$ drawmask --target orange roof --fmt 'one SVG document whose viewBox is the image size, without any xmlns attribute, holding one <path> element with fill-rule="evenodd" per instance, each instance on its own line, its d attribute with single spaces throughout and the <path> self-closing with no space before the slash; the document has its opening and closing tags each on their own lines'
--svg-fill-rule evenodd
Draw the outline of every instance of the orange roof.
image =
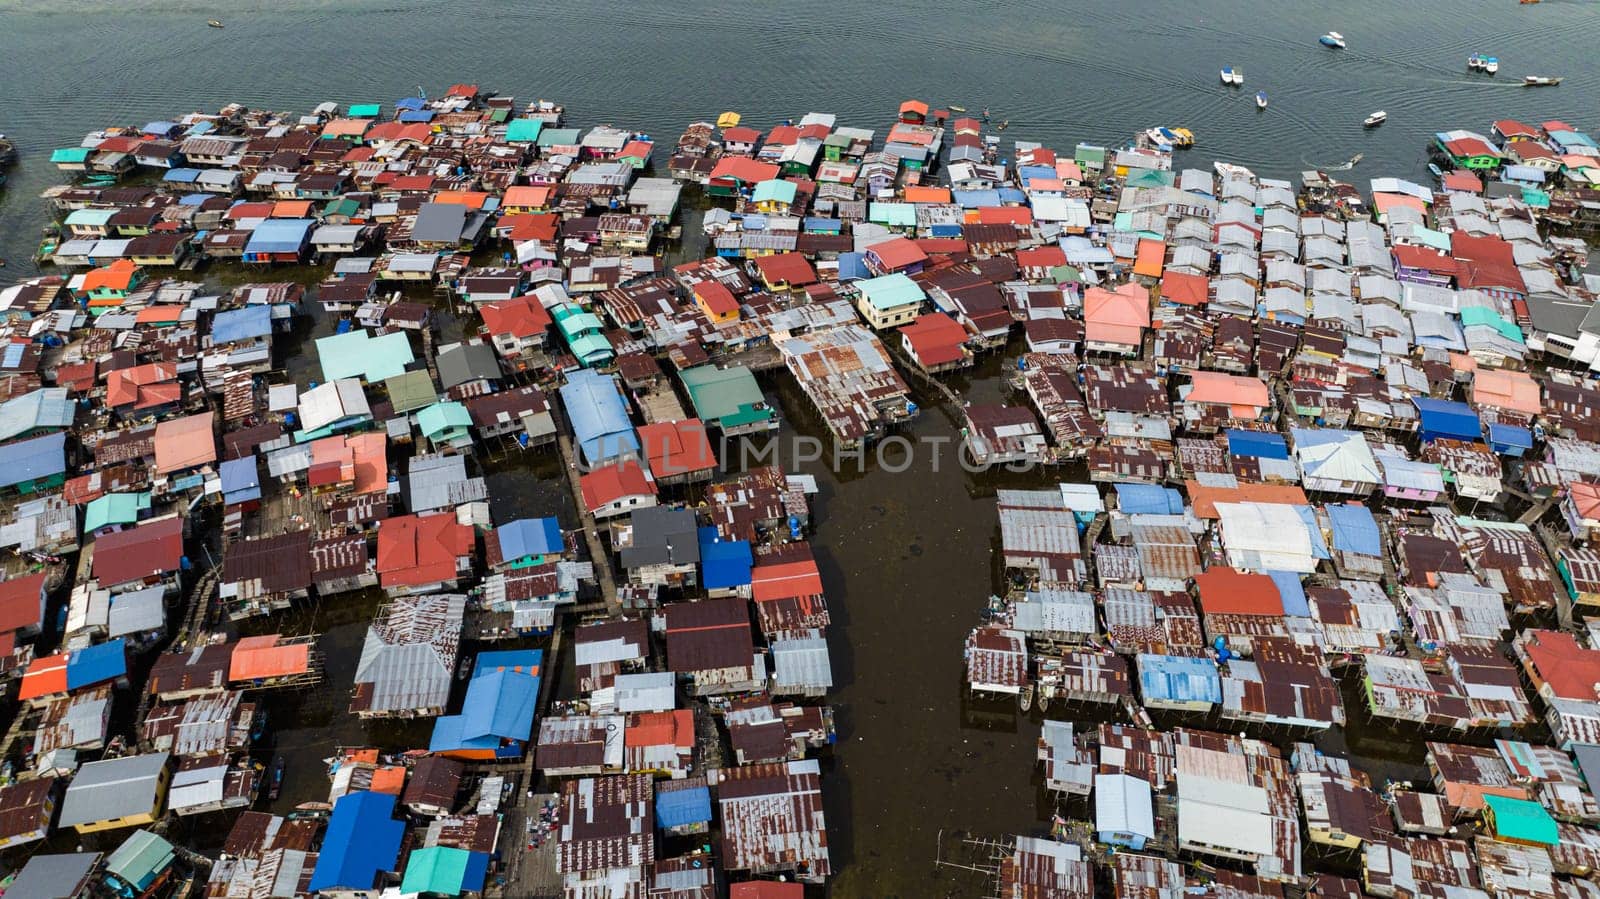
<svg viewBox="0 0 1600 899">
<path fill-rule="evenodd" d="M 114 370 L 107 375 L 106 403 L 114 408 L 136 402 L 141 408 L 174 400 L 181 397 L 181 385 L 176 383 L 178 365 L 174 362 L 152 362 L 130 368 Z M 152 392 L 151 388 L 169 384 L 174 390 Z"/>
<path fill-rule="evenodd" d="M 235 646 L 230 660 L 229 680 L 236 682 L 256 681 L 305 673 L 310 669 L 310 643 L 279 645 L 280 634 L 242 638 Z"/>
<path fill-rule="evenodd" d="M 470 526 L 460 524 L 452 514 L 438 514 L 427 516 L 412 515 L 384 520 L 379 524 L 377 571 L 384 586 L 416 586 L 454 580 L 457 575 L 457 558 L 473 554 L 476 544 L 475 532 Z"/>
<path fill-rule="evenodd" d="M 952 202 L 952 194 L 948 188 L 933 186 L 909 186 L 903 189 L 903 199 L 908 202 L 915 203 L 932 203 L 947 204 Z"/>
<path fill-rule="evenodd" d="M 1202 610 L 1205 614 L 1225 614 L 1278 617 L 1284 614 L 1281 595 L 1273 579 L 1265 574 L 1240 572 L 1227 566 L 1215 566 L 1193 577 Z"/>
<path fill-rule="evenodd" d="M 1033 224 L 1033 218 L 1030 208 L 1022 206 L 998 206 L 994 207 L 981 207 L 967 211 L 964 218 L 965 222 L 975 224 L 1010 224 L 1024 226 Z"/>
<path fill-rule="evenodd" d="M 432 200 L 438 203 L 456 205 L 462 205 L 474 210 L 481 209 L 484 204 L 490 196 L 487 192 L 462 190 L 447 190 L 436 193 Z"/>
<path fill-rule="evenodd" d="M 552 242 L 558 237 L 559 217 L 556 213 L 514 213 L 500 218 L 499 225 L 508 228 L 507 236 L 513 243 L 533 240 Z"/>
<path fill-rule="evenodd" d="M 128 290 L 138 270 L 138 266 L 131 259 L 118 259 L 107 266 L 94 269 L 84 275 L 81 290 L 85 293 L 96 290 Z"/>
<path fill-rule="evenodd" d="M 1392 193 L 1380 193 L 1373 193 L 1373 204 L 1378 213 L 1385 214 L 1390 210 L 1396 208 L 1410 208 L 1419 212 L 1426 213 L 1427 205 L 1422 199 L 1408 194 Z"/>
<path fill-rule="evenodd" d="M 580 489 L 586 508 L 595 511 L 614 501 L 627 496 L 655 495 L 655 489 L 636 460 L 629 459 L 623 462 L 598 468 L 580 477 Z"/>
<path fill-rule="evenodd" d="M 723 156 L 716 164 L 709 176 L 709 180 L 714 181 L 730 179 L 749 184 L 753 184 L 777 178 L 780 173 L 779 166 L 761 162 L 742 156 Z"/>
<path fill-rule="evenodd" d="M 174 304 L 165 304 L 146 307 L 138 311 L 135 320 L 137 325 L 152 325 L 178 321 L 186 307 Z"/>
<path fill-rule="evenodd" d="M 1133 270 L 1136 275 L 1155 278 L 1161 276 L 1163 270 L 1166 246 L 1164 242 L 1159 240 L 1144 238 L 1139 241 L 1136 259 Z"/>
<path fill-rule="evenodd" d="M 517 185 L 507 189 L 503 198 L 502 206 L 514 208 L 544 208 L 548 203 L 553 188 L 548 185 Z"/>
<path fill-rule="evenodd" d="M 1100 287 L 1090 287 L 1085 293 L 1083 304 L 1085 322 L 1092 324 L 1096 323 L 1132 327 L 1148 327 L 1150 323 L 1149 296 L 1146 289 L 1135 283 L 1128 283 L 1111 290 Z"/>
<path fill-rule="evenodd" d="M 509 300 L 482 304 L 477 307 L 488 333 L 492 335 L 506 334 L 518 338 L 524 338 L 536 336 L 547 331 L 552 321 L 548 312 L 530 295 Z"/>
<path fill-rule="evenodd" d="M 925 116 L 929 110 L 928 104 L 922 101 L 914 99 L 908 99 L 900 104 L 899 110 L 902 114 L 910 112 Z"/>
<path fill-rule="evenodd" d="M 1083 173 L 1081 168 L 1075 161 L 1071 160 L 1058 159 L 1055 165 L 1057 177 L 1063 180 L 1080 181 L 1083 179 Z"/>
<path fill-rule="evenodd" d="M 23 676 L 18 699 L 24 700 L 67 693 L 67 654 L 62 653 L 34 659 Z"/>
<path fill-rule="evenodd" d="M 311 216 L 313 203 L 308 200 L 282 200 L 274 203 L 272 209 L 270 217 L 275 218 L 303 218 Z"/>
<path fill-rule="evenodd" d="M 1186 272 L 1166 271 L 1161 275 L 1160 298 L 1166 301 L 1188 306 L 1201 306 L 1207 302 L 1209 294 L 1209 282 L 1205 276 Z"/>
<path fill-rule="evenodd" d="M 799 561 L 775 564 L 756 565 L 751 571 L 753 596 L 756 601 L 766 601 L 813 596 L 823 594 L 823 588 L 818 567 L 813 558 Z"/>
<path fill-rule="evenodd" d="M 653 475 L 658 478 L 716 469 L 718 464 L 702 421 L 696 418 L 679 421 L 657 422 L 639 427 L 637 431 L 643 454 Z"/>
<path fill-rule="evenodd" d="M 217 457 L 214 429 L 215 412 L 204 412 L 158 423 L 154 435 L 154 446 L 157 473 L 164 474 L 178 471 L 215 461 Z"/>
<path fill-rule="evenodd" d="M 384 794 L 399 795 L 404 792 L 407 770 L 403 765 L 377 767 L 372 773 L 369 789 L 373 792 Z"/>
<path fill-rule="evenodd" d="M 1539 385 L 1526 372 L 1495 369 L 1485 369 L 1477 372 L 1473 379 L 1472 402 L 1476 405 L 1486 405 L 1536 416 L 1541 410 L 1541 393 Z"/>
<path fill-rule="evenodd" d="M 346 437 L 346 446 L 352 453 L 355 470 L 355 480 L 354 491 L 358 494 L 381 492 L 387 488 L 387 437 L 381 432 L 368 432 Z"/>
<path fill-rule="evenodd" d="M 1595 688 L 1600 682 L 1600 651 L 1587 649 L 1579 645 L 1572 635 L 1562 632 L 1542 630 L 1525 631 L 1523 651 L 1538 677 L 1546 683 L 1557 698 L 1590 702 L 1600 699 L 1600 691 Z"/>
<path fill-rule="evenodd" d="M 1187 480 L 1184 485 L 1196 515 L 1203 519 L 1218 519 L 1215 502 L 1250 502 L 1274 504 L 1307 505 L 1308 501 L 1304 492 L 1300 487 L 1292 485 L 1252 484 L 1242 483 L 1235 487 L 1204 486 L 1193 480 Z"/>
<path fill-rule="evenodd" d="M 1466 811 L 1480 811 L 1486 806 L 1485 795 L 1492 795 L 1525 800 L 1530 798 L 1526 788 L 1511 785 L 1501 786 L 1464 783 L 1446 780 L 1444 794 L 1447 803 L 1455 808 Z"/>
<path fill-rule="evenodd" d="M 624 737 L 626 747 L 662 746 L 671 744 L 684 749 L 692 748 L 695 741 L 693 715 L 689 709 L 679 709 L 671 711 L 639 713 L 633 716 L 633 722 L 626 727 Z"/>
<path fill-rule="evenodd" d="M 1189 402 L 1262 408 L 1270 403 L 1268 387 L 1257 377 L 1238 375 L 1209 371 L 1197 370 L 1191 373 L 1191 388 L 1185 399 Z"/>
</svg>

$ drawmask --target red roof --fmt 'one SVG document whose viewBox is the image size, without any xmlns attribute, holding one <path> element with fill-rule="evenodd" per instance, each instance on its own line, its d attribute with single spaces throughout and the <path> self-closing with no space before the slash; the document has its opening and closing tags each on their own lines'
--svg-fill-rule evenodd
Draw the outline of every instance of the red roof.
<svg viewBox="0 0 1600 899">
<path fill-rule="evenodd" d="M 1015 255 L 1018 267 L 1024 269 L 1050 269 L 1066 264 L 1066 256 L 1064 250 L 1058 245 L 1052 244 L 1034 248 L 1018 250 Z"/>
<path fill-rule="evenodd" d="M 914 99 L 910 99 L 901 103 L 899 107 L 899 111 L 902 115 L 909 112 L 925 116 L 929 110 L 928 104 L 922 101 Z"/>
<path fill-rule="evenodd" d="M 709 177 L 710 181 L 731 180 L 750 184 L 776 179 L 781 172 L 778 166 L 757 161 L 748 157 L 740 156 L 725 156 L 718 160 Z"/>
<path fill-rule="evenodd" d="M 1168 271 L 1162 275 L 1160 295 L 1162 300 L 1188 306 L 1203 306 L 1208 301 L 1209 283 L 1205 276 L 1186 272 Z"/>
<path fill-rule="evenodd" d="M 1539 676 L 1547 683 L 1556 697 L 1590 702 L 1600 699 L 1600 691 L 1595 688 L 1600 682 L 1600 651 L 1585 649 L 1569 634 L 1554 631 L 1530 630 L 1525 635 L 1524 652 Z"/>
<path fill-rule="evenodd" d="M 408 140 L 425 143 L 430 141 L 432 131 L 428 123 L 403 123 L 396 120 L 377 124 L 366 132 L 366 140 L 370 142 Z"/>
<path fill-rule="evenodd" d="M 718 465 L 702 421 L 696 418 L 679 421 L 653 423 L 639 427 L 637 431 L 643 454 L 653 475 L 658 478 L 711 470 Z"/>
<path fill-rule="evenodd" d="M 705 280 L 694 284 L 694 294 L 710 313 L 719 317 L 737 312 L 740 307 L 739 301 L 727 287 L 715 280 Z"/>
<path fill-rule="evenodd" d="M 628 496 L 653 496 L 656 492 L 638 462 L 632 459 L 596 469 L 581 477 L 580 486 L 585 505 L 592 512 L 600 509 L 612 502 Z"/>
<path fill-rule="evenodd" d="M 951 255 L 966 252 L 968 248 L 967 241 L 961 238 L 916 238 L 915 242 L 919 249 L 930 255 Z"/>
<path fill-rule="evenodd" d="M 732 143 L 748 143 L 753 144 L 760 140 L 761 134 L 757 129 L 745 126 L 739 126 L 723 130 L 722 134 L 724 141 Z"/>
<path fill-rule="evenodd" d="M 500 219 L 500 225 L 508 229 L 507 237 L 514 243 L 532 240 L 547 242 L 554 242 L 558 237 L 560 217 L 555 213 L 514 213 Z"/>
<path fill-rule="evenodd" d="M 1202 611 L 1207 614 L 1225 614 L 1280 617 L 1284 614 L 1281 595 L 1274 581 L 1268 575 L 1240 572 L 1225 566 L 1215 566 L 1194 577 Z"/>
<path fill-rule="evenodd" d="M 818 283 L 818 278 L 810 262 L 800 253 L 788 252 L 767 256 L 758 257 L 755 262 L 764 280 L 770 285 L 775 286 L 781 284 L 796 288 Z"/>
<path fill-rule="evenodd" d="M 969 338 L 963 326 L 944 313 L 935 312 L 921 315 L 913 322 L 900 328 L 900 332 L 911 345 L 912 351 L 924 366 L 935 366 L 957 361 L 963 358 L 962 345 Z"/>
<path fill-rule="evenodd" d="M 97 538 L 92 545 L 93 549 L 92 573 L 104 588 L 176 571 L 180 566 L 183 555 L 183 520 L 177 516 L 145 523 Z"/>
<path fill-rule="evenodd" d="M 416 586 L 452 580 L 457 577 L 457 558 L 473 554 L 476 535 L 470 526 L 458 523 L 453 513 L 426 516 L 409 515 L 379 522 L 377 568 L 382 586 Z"/>
<path fill-rule="evenodd" d="M 757 565 L 751 570 L 753 597 L 757 602 L 815 596 L 824 593 L 818 566 L 813 558 L 792 562 Z"/>
<path fill-rule="evenodd" d="M 1030 209 L 1022 206 L 1000 206 L 998 207 L 980 207 L 970 212 L 967 217 L 968 221 L 979 224 L 1012 224 L 1021 226 L 1032 225 L 1033 217 Z"/>
<path fill-rule="evenodd" d="M 779 125 L 770 130 L 764 140 L 764 145 L 788 146 L 794 144 L 800 135 L 798 127 L 791 125 Z"/>
<path fill-rule="evenodd" d="M 66 671 L 68 656 L 65 652 L 36 659 L 30 664 L 23 677 L 18 699 L 25 700 L 67 693 L 67 675 Z"/>
<path fill-rule="evenodd" d="M 1484 188 L 1482 180 L 1467 171 L 1453 171 L 1445 175 L 1441 186 L 1447 191 L 1462 191 L 1476 194 L 1482 192 Z"/>
<path fill-rule="evenodd" d="M 1498 151 L 1484 140 L 1474 137 L 1464 137 L 1447 142 L 1444 147 L 1454 157 L 1478 156 L 1499 156 Z"/>
<path fill-rule="evenodd" d="M 1404 244 L 1396 244 L 1391 251 L 1397 265 L 1414 269 L 1421 269 L 1445 275 L 1454 276 L 1456 272 L 1456 262 L 1448 255 L 1428 247 Z"/>
<path fill-rule="evenodd" d="M 1508 119 L 1504 119 L 1493 122 L 1493 129 L 1506 138 L 1523 137 L 1538 138 L 1540 134 L 1539 130 L 1533 127 L 1516 120 Z"/>
<path fill-rule="evenodd" d="M 480 304 L 478 308 L 488 332 L 492 335 L 508 334 L 517 338 L 526 338 L 545 333 L 552 322 L 550 315 L 534 298 L 525 296 L 505 301 Z"/>
<path fill-rule="evenodd" d="M 905 237 L 896 237 L 885 241 L 867 246 L 864 251 L 872 254 L 879 260 L 882 267 L 891 271 L 897 270 L 927 261 L 927 254 L 912 240 Z"/>
<path fill-rule="evenodd" d="M 36 627 L 41 623 L 43 586 L 46 576 L 44 572 L 0 582 L 0 633 Z"/>
<path fill-rule="evenodd" d="M 1504 240 L 1494 235 L 1474 236 L 1461 231 L 1451 233 L 1451 248 L 1458 267 L 1458 286 L 1464 289 L 1501 288 L 1522 292 L 1527 290 L 1516 264 L 1512 247 Z"/>
</svg>

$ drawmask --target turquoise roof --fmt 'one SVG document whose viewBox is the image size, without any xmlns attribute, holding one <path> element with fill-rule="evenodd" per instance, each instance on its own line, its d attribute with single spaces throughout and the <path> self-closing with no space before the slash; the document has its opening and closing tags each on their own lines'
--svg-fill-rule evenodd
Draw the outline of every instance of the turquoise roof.
<svg viewBox="0 0 1600 899">
<path fill-rule="evenodd" d="M 488 858 L 486 854 L 447 846 L 435 846 L 415 850 L 410 854 L 400 889 L 403 894 L 433 894 L 456 896 L 465 891 L 477 892 L 483 889 Z"/>
<path fill-rule="evenodd" d="M 113 209 L 78 209 L 70 213 L 64 221 L 68 225 L 103 226 L 121 210 Z"/>
<path fill-rule="evenodd" d="M 349 108 L 349 116 L 353 118 L 375 118 L 379 116 L 381 112 L 381 105 L 376 103 L 368 103 L 364 104 L 351 104 Z"/>
<path fill-rule="evenodd" d="M 160 837 L 146 830 L 140 830 L 129 836 L 107 859 L 106 872 L 137 890 L 142 891 L 151 885 L 159 875 L 173 864 L 175 854 L 173 845 Z"/>
<path fill-rule="evenodd" d="M 776 202 L 786 204 L 792 204 L 796 196 L 797 188 L 794 182 L 778 179 L 773 179 L 758 183 L 753 191 L 752 202 Z"/>
<path fill-rule="evenodd" d="M 85 530 L 92 531 L 111 525 L 131 524 L 139 520 L 141 512 L 148 512 L 151 507 L 151 494 L 147 492 L 139 493 L 112 493 L 96 498 L 87 505 L 85 513 Z"/>
<path fill-rule="evenodd" d="M 916 222 L 915 204 L 895 202 L 871 202 L 869 212 L 869 220 L 874 223 L 883 224 L 892 227 L 906 227 L 915 226 Z"/>
<path fill-rule="evenodd" d="M 537 141 L 544 127 L 544 120 L 536 119 L 518 118 L 508 123 L 506 135 L 506 142 L 533 142 Z"/>
<path fill-rule="evenodd" d="M 1523 343 L 1523 335 L 1520 329 L 1514 324 L 1508 321 L 1488 307 L 1466 307 L 1460 311 L 1463 326 L 1486 325 L 1493 328 L 1503 336 L 1518 343 Z"/>
<path fill-rule="evenodd" d="M 868 302 L 877 310 L 889 310 L 920 302 L 925 298 L 922 289 L 905 274 L 899 272 L 860 282 L 856 285 Z"/>
<path fill-rule="evenodd" d="M 1493 830 L 1496 836 L 1527 843 L 1555 845 L 1560 842 L 1557 824 L 1543 806 L 1536 802 L 1489 794 L 1485 794 L 1484 799 L 1493 820 Z"/>
<path fill-rule="evenodd" d="M 54 150 L 49 160 L 53 163 L 78 163 L 86 161 L 91 152 L 90 148 L 80 147 L 73 148 L 62 148 Z"/>
<path fill-rule="evenodd" d="M 536 140 L 538 147 L 562 146 L 579 144 L 581 129 L 571 128 L 551 128 L 542 130 Z"/>
<path fill-rule="evenodd" d="M 431 438 L 451 430 L 468 429 L 471 425 L 470 413 L 464 405 L 455 401 L 447 401 L 433 404 L 417 412 L 417 422 L 424 435 Z"/>
<path fill-rule="evenodd" d="M 317 339 L 316 345 L 325 380 L 331 381 L 346 378 L 358 378 L 373 383 L 401 374 L 414 357 L 408 337 L 404 332 L 391 332 L 375 338 L 361 328 L 349 332 Z"/>
</svg>

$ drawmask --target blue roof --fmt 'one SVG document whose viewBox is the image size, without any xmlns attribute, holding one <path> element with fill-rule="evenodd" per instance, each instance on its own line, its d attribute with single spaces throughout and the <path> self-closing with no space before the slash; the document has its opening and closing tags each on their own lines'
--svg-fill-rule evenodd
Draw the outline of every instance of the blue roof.
<svg viewBox="0 0 1600 899">
<path fill-rule="evenodd" d="M 993 189 L 979 189 L 977 190 L 952 190 L 952 198 L 955 203 L 963 208 L 970 209 L 974 208 L 1000 206 L 1000 193 Z"/>
<path fill-rule="evenodd" d="M 1489 438 L 1491 443 L 1497 446 L 1504 446 L 1523 449 L 1531 449 L 1533 445 L 1533 436 L 1530 430 L 1520 426 L 1492 422 L 1489 426 Z"/>
<path fill-rule="evenodd" d="M 861 280 L 871 277 L 871 273 L 866 267 L 864 261 L 864 254 L 856 252 L 840 253 L 837 258 L 839 277 L 839 281 Z"/>
<path fill-rule="evenodd" d="M 1174 489 L 1154 485 L 1130 483 L 1119 483 L 1114 485 L 1117 495 L 1119 510 L 1127 514 L 1182 514 L 1184 506 L 1181 495 Z"/>
<path fill-rule="evenodd" d="M 261 498 L 259 471 L 257 459 L 253 454 L 242 458 L 226 460 L 221 463 L 219 476 L 224 497 L 226 503 L 236 503 Z"/>
<path fill-rule="evenodd" d="M 540 685 L 540 675 L 535 673 L 542 659 L 542 653 L 536 649 L 479 653 L 460 714 L 436 718 L 428 749 L 437 752 L 465 749 L 497 750 L 504 739 L 526 744 L 531 737 Z"/>
<path fill-rule="evenodd" d="M 192 183 L 198 180 L 200 173 L 200 169 L 190 168 L 172 168 L 164 174 L 162 179 L 164 182 L 179 183 Z"/>
<path fill-rule="evenodd" d="M 712 814 L 709 788 L 703 785 L 692 788 L 663 791 L 657 788 L 654 805 L 657 826 L 663 828 L 673 828 L 710 822 Z"/>
<path fill-rule="evenodd" d="M 1025 192 L 1016 187 L 1002 186 L 997 189 L 999 196 L 1002 205 L 1018 205 L 1027 203 L 1028 198 Z"/>
<path fill-rule="evenodd" d="M 719 540 L 717 528 L 710 526 L 698 528 L 702 571 L 702 585 L 708 589 L 723 589 L 750 584 L 753 555 L 749 542 L 742 540 Z"/>
<path fill-rule="evenodd" d="M 1245 458 L 1253 458 L 1275 460 L 1287 460 L 1289 456 L 1286 440 L 1281 434 L 1260 431 L 1242 430 L 1227 430 L 1226 435 L 1228 443 L 1228 452 L 1232 455 Z"/>
<path fill-rule="evenodd" d="M 1312 545 L 1312 553 L 1315 559 L 1330 559 L 1331 555 L 1322 534 L 1321 525 L 1317 519 L 1315 509 L 1307 505 L 1296 505 L 1292 506 L 1301 519 L 1305 527 Z"/>
<path fill-rule="evenodd" d="M 1209 658 L 1176 656 L 1141 653 L 1138 657 L 1139 680 L 1144 698 L 1177 702 L 1219 702 L 1222 697 L 1220 679 L 1216 666 Z"/>
<path fill-rule="evenodd" d="M 1296 572 L 1270 570 L 1265 572 L 1274 582 L 1279 593 L 1285 615 L 1295 617 L 1310 617 L 1310 611 L 1300 574 Z"/>
<path fill-rule="evenodd" d="M 1383 550 L 1382 541 L 1377 523 L 1370 510 L 1365 506 L 1349 504 L 1329 504 L 1325 508 L 1331 527 L 1333 548 L 1340 551 L 1375 557 L 1381 557 Z"/>
<path fill-rule="evenodd" d="M 561 396 L 585 460 L 589 465 L 599 465 L 626 455 L 639 453 L 639 445 L 622 398 L 612 377 L 592 370 L 580 370 L 569 375 L 567 384 L 560 388 Z"/>
<path fill-rule="evenodd" d="M 400 122 L 405 123 L 422 123 L 429 122 L 434 116 L 433 110 L 406 110 L 399 112 L 397 117 Z"/>
<path fill-rule="evenodd" d="M 74 651 L 69 655 L 66 668 L 67 688 L 70 692 L 86 686 L 107 682 L 125 676 L 127 672 L 127 662 L 125 642 L 122 637 L 105 643 L 94 645 Z"/>
<path fill-rule="evenodd" d="M 503 559 L 508 562 L 528 556 L 538 556 L 562 553 L 565 547 L 558 520 L 552 516 L 538 519 L 521 519 L 501 525 L 495 532 Z"/>
<path fill-rule="evenodd" d="M 1478 415 L 1474 409 L 1466 403 L 1422 397 L 1412 399 L 1419 413 L 1421 438 L 1426 442 L 1440 437 L 1473 441 L 1481 440 L 1482 426 Z"/>
<path fill-rule="evenodd" d="M 64 473 L 66 466 L 64 449 L 66 436 L 65 432 L 56 432 L 39 437 L 0 446 L 0 487 L 7 487 Z"/>
<path fill-rule="evenodd" d="M 396 110 L 419 110 L 423 108 L 425 104 L 424 99 L 419 97 L 409 97 L 398 100 L 395 104 Z"/>
<path fill-rule="evenodd" d="M 271 253 L 297 253 L 304 247 L 311 227 L 315 224 L 315 220 L 308 218 L 265 219 L 253 230 L 244 250 L 244 254 Z"/>
<path fill-rule="evenodd" d="M 184 194 L 178 201 L 179 205 L 188 206 L 197 206 L 202 204 L 211 199 L 211 195 L 203 193 L 195 193 L 191 194 Z"/>
<path fill-rule="evenodd" d="M 261 304 L 246 306 L 217 313 L 212 320 L 211 335 L 214 343 L 223 344 L 265 336 L 271 333 L 271 306 Z"/>
<path fill-rule="evenodd" d="M 542 651 L 535 649 L 505 650 L 479 652 L 475 658 L 473 677 L 475 678 L 501 668 L 533 671 L 542 665 Z"/>
<path fill-rule="evenodd" d="M 340 887 L 357 890 L 371 890 L 379 873 L 395 870 L 405 825 L 392 817 L 396 796 L 360 790 L 340 797 L 335 804 L 309 887 L 312 892 Z"/>
</svg>

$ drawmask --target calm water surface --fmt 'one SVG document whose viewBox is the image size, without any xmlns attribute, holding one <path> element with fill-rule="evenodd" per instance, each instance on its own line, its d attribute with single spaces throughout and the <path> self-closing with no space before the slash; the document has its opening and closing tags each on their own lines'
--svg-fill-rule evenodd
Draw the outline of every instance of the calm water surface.
<svg viewBox="0 0 1600 899">
<path fill-rule="evenodd" d="M 466 80 L 522 98 L 564 101 L 574 125 L 610 122 L 647 131 L 668 146 L 687 122 L 736 108 L 758 127 L 816 110 L 837 113 L 842 124 L 884 129 L 904 97 L 981 109 L 1012 123 L 1005 136 L 1069 148 L 1078 140 L 1112 145 L 1153 124 L 1187 125 L 1201 140 L 1185 163 L 1227 159 L 1279 178 L 1365 153 L 1354 180 L 1383 175 L 1422 177 L 1429 134 L 1452 126 L 1485 130 L 1494 117 L 1565 118 L 1594 130 L 1600 8 L 1585 2 L 1351 2 L 1323 8 L 1252 0 L 1098 3 L 745 2 L 395 3 L 291 1 L 271 4 L 105 3 L 0 3 L 0 130 L 17 140 L 25 156 L 0 198 L 0 284 L 24 276 L 46 214 L 37 194 L 59 178 L 45 157 L 95 127 L 151 120 L 231 102 L 305 111 L 320 101 L 382 102 Z M 975 886 L 932 867 L 940 828 L 999 835 L 1034 830 L 1052 813 L 1032 763 L 1038 715 L 1021 719 L 1003 706 L 968 706 L 961 691 L 961 642 L 998 579 L 993 492 L 1000 479 L 943 471 L 831 473 L 812 465 L 819 478 L 817 550 L 837 622 L 831 630 L 841 742 L 829 765 L 828 808 L 835 896 L 973 895 Z M 340 714 L 371 600 L 354 599 L 348 609 L 325 608 L 302 623 L 333 633 L 329 686 L 303 703 L 304 722 L 280 738 L 305 766 L 291 772 L 287 793 L 313 799 L 324 787 L 313 766 L 331 739 L 401 744 L 411 728 L 368 728 Z M 494 495 L 508 514 L 551 514 L 566 502 L 556 471 L 548 465 L 493 470 Z M 1417 743 L 1352 728 L 1351 747 L 1397 774 L 1415 774 Z M 792 385 L 771 381 L 793 431 L 816 433 L 819 427 Z M 958 436 L 947 411 L 931 407 L 912 428 L 914 435 Z M 997 358 L 962 387 L 989 402 L 1000 396 Z M 1499 79 L 1467 75 L 1464 59 L 1477 50 L 1500 56 Z M 1557 89 L 1529 91 L 1514 84 L 1524 73 L 1565 76 Z M 1245 70 L 1244 90 L 1223 89 L 1215 73 L 1225 63 Z M 1346 34 L 1348 51 L 1324 51 L 1315 38 L 1329 28 Z M 1384 128 L 1364 132 L 1359 120 L 1380 107 L 1390 113 Z M 1256 89 L 1268 90 L 1272 107 L 1259 113 L 1250 99 Z"/>
</svg>

